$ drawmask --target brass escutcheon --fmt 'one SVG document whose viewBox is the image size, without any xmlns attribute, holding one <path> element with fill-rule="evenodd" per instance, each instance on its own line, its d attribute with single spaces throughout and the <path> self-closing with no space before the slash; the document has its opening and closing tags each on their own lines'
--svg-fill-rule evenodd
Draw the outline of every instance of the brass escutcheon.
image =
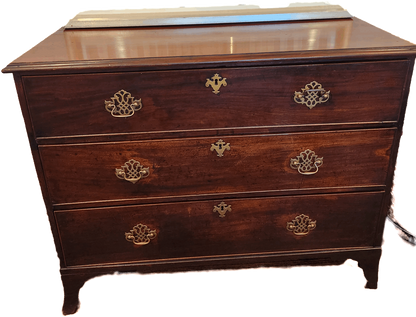
<svg viewBox="0 0 416 317">
<path fill-rule="evenodd" d="M 226 78 L 223 78 L 218 75 L 220 74 L 215 74 L 211 79 L 207 78 L 206 81 L 205 86 L 208 87 L 210 86 L 215 90 L 211 91 L 215 94 L 217 94 L 220 92 L 219 90 L 221 86 L 227 86 Z"/>
<path fill-rule="evenodd" d="M 152 238 L 153 240 L 156 236 L 156 230 L 152 230 L 147 227 L 147 226 L 140 223 L 133 227 L 133 229 L 126 233 L 125 232 L 125 237 L 127 241 L 134 243 L 136 245 L 145 245 L 149 243 Z"/>
<path fill-rule="evenodd" d="M 226 143 L 221 139 L 216 142 L 217 143 L 211 144 L 210 150 L 213 151 L 215 150 L 217 152 L 217 156 L 220 157 L 224 156 L 224 151 L 226 150 L 230 151 L 230 143 Z"/>
<path fill-rule="evenodd" d="M 137 161 L 133 159 L 131 159 L 128 161 L 119 169 L 116 168 L 116 172 L 115 173 L 118 178 L 126 180 L 134 184 L 141 179 L 149 176 L 149 168 L 145 168 Z"/>
<path fill-rule="evenodd" d="M 227 205 L 225 202 L 221 202 L 218 206 L 214 206 L 213 212 L 218 212 L 220 218 L 221 216 L 221 218 L 225 217 L 226 212 L 232 212 L 231 205 Z"/>
<path fill-rule="evenodd" d="M 296 158 L 292 158 L 290 162 L 290 165 L 292 169 L 297 169 L 300 174 L 307 175 L 312 175 L 318 172 L 318 168 L 323 165 L 323 157 L 319 158 L 315 153 L 315 152 L 308 149 L 300 153 Z"/>
<path fill-rule="evenodd" d="M 316 227 L 316 221 L 312 221 L 309 217 L 303 214 L 299 215 L 299 216 L 295 217 L 295 219 L 290 222 L 287 222 L 287 230 L 291 231 L 296 235 L 306 235 L 312 230 Z"/>
<path fill-rule="evenodd" d="M 141 99 L 137 100 L 133 97 L 132 97 L 130 93 L 124 90 L 120 90 L 111 97 L 111 101 L 105 101 L 105 107 L 108 112 L 110 112 L 113 117 L 129 117 L 133 115 L 135 111 L 139 111 L 142 107 Z"/>
<path fill-rule="evenodd" d="M 330 91 L 325 91 L 321 84 L 315 81 L 311 81 L 313 82 L 307 84 L 304 89 L 303 87 L 301 92 L 295 92 L 294 97 L 295 102 L 300 104 L 304 104 L 310 109 L 314 108 L 318 104 L 324 103 L 328 101 L 330 96 Z"/>
</svg>

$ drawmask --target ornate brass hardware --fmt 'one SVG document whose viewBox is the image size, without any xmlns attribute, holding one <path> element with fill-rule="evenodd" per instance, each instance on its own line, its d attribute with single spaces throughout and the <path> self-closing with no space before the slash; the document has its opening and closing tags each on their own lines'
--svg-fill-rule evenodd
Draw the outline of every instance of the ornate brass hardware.
<svg viewBox="0 0 416 317">
<path fill-rule="evenodd" d="M 330 95 L 330 91 L 325 91 L 321 84 L 315 81 L 311 81 L 313 82 L 307 84 L 304 89 L 303 87 L 301 92 L 295 92 L 294 97 L 294 101 L 300 104 L 305 104 L 310 110 L 318 104 L 324 103 L 329 100 Z"/>
<path fill-rule="evenodd" d="M 306 235 L 312 230 L 316 227 L 316 221 L 312 221 L 309 217 L 303 214 L 299 215 L 299 216 L 295 217 L 295 219 L 290 222 L 287 222 L 287 230 L 291 231 L 296 235 Z"/>
<path fill-rule="evenodd" d="M 149 243 L 152 238 L 153 240 L 156 236 L 156 230 L 153 230 L 149 229 L 146 225 L 140 224 L 135 225 L 131 231 L 124 234 L 127 241 L 132 242 L 136 245 L 145 245 Z"/>
<path fill-rule="evenodd" d="M 145 168 L 137 161 L 133 159 L 131 159 L 128 161 L 119 169 L 116 168 L 116 175 L 119 179 L 123 179 L 128 181 L 134 184 L 141 179 L 149 176 L 150 172 L 149 173 L 149 168 Z"/>
<path fill-rule="evenodd" d="M 207 78 L 206 80 L 205 86 L 208 87 L 210 86 L 215 90 L 211 91 L 215 94 L 217 94 L 220 92 L 219 90 L 221 86 L 227 86 L 226 78 L 223 78 L 218 75 L 220 74 L 215 74 L 211 79 Z"/>
<path fill-rule="evenodd" d="M 295 158 L 291 159 L 290 165 L 292 169 L 297 169 L 300 174 L 306 175 L 310 175 L 314 174 L 318 172 L 318 168 L 323 165 L 323 157 L 319 158 L 315 153 L 315 152 L 308 149 L 300 153 L 300 155 Z"/>
<path fill-rule="evenodd" d="M 226 212 L 231 212 L 231 205 L 227 205 L 225 202 L 221 202 L 218 206 L 214 206 L 213 212 L 217 212 L 219 213 L 219 217 L 225 217 Z"/>
<path fill-rule="evenodd" d="M 130 93 L 124 90 L 120 90 L 111 97 L 111 101 L 105 101 L 105 107 L 108 112 L 110 112 L 113 117 L 129 117 L 133 115 L 135 111 L 139 111 L 142 107 L 141 99 L 137 100 L 133 97 L 132 97 Z"/>
<path fill-rule="evenodd" d="M 215 150 L 217 152 L 217 156 L 221 157 L 224 156 L 224 151 L 226 150 L 230 151 L 230 143 L 226 143 L 221 139 L 216 142 L 217 143 L 211 144 L 210 150 L 213 151 Z"/>
</svg>

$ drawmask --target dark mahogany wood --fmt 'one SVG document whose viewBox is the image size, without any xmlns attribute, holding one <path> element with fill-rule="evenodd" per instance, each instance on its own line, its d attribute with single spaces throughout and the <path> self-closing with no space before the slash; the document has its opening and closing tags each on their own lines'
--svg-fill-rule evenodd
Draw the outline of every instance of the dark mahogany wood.
<svg viewBox="0 0 416 317">
<path fill-rule="evenodd" d="M 134 199 L 138 201 L 155 197 L 176 197 L 180 200 L 186 198 L 177 196 L 202 195 L 221 193 L 267 191 L 332 187 L 365 186 L 384 185 L 395 129 L 365 130 L 343 131 L 329 133 L 308 133 L 238 137 L 224 138 L 224 142 L 230 143 L 230 151 L 225 151 L 222 157 L 218 157 L 216 151 L 210 151 L 211 145 L 219 139 L 209 138 L 185 139 L 119 143 L 41 146 L 40 151 L 52 204 L 82 203 L 90 201 Z M 315 175 L 301 175 L 297 170 L 290 167 L 291 160 L 307 149 L 313 150 L 319 157 L 323 157 L 323 164 Z M 115 171 L 131 159 L 138 161 L 145 167 L 149 167 L 150 175 L 134 184 L 116 177 Z"/>
<path fill-rule="evenodd" d="M 65 315 L 74 313 L 79 307 L 79 300 L 75 296 L 84 283 L 90 279 L 97 276 L 118 273 L 126 273 L 130 272 L 147 273 L 193 271 L 221 269 L 236 269 L 266 267 L 289 267 L 303 265 L 313 266 L 340 265 L 348 259 L 352 259 L 358 262 L 358 264 L 363 270 L 364 275 L 367 280 L 366 288 L 377 288 L 377 269 L 382 250 L 377 246 L 376 248 L 360 248 L 352 249 L 308 252 L 286 253 L 272 253 L 261 256 L 255 255 L 234 256 L 215 258 L 208 258 L 201 261 L 197 259 L 191 259 L 179 261 L 164 261 L 153 263 L 143 263 L 99 266 L 73 269 L 67 268 L 61 270 L 62 278 L 67 295 L 68 300 L 64 301 L 63 312 Z"/>
<path fill-rule="evenodd" d="M 94 277 L 94 275 L 88 274 L 73 274 L 67 275 L 61 274 L 61 278 L 64 290 L 64 300 L 63 307 L 62 311 L 64 315 L 75 314 L 79 308 L 79 297 L 78 299 L 80 289 L 88 279 Z"/>
<path fill-rule="evenodd" d="M 355 247 L 368 247 L 374 245 L 375 228 L 373 225 L 377 220 L 384 192 L 371 193 L 299 196 L 256 199 L 224 200 L 226 204 L 231 206 L 231 211 L 226 212 L 224 217 L 220 217 L 218 212 L 213 212 L 214 206 L 221 204 L 220 200 L 194 202 L 106 208 L 90 210 L 86 209 L 55 212 L 67 267 L 83 265 L 104 264 L 122 262 L 146 262 L 195 257 L 203 258 L 208 257 L 233 256 L 244 254 L 264 254 L 276 252 Z M 156 231 L 157 236 L 146 245 L 137 246 L 125 239 L 125 234 L 138 224 L 143 224 Z M 315 222 L 317 227 L 304 236 L 295 235 L 292 231 L 287 230 L 287 224 L 303 213 Z"/>
<path fill-rule="evenodd" d="M 276 126 L 382 122 L 398 120 L 402 90 L 409 62 L 404 60 L 374 63 L 351 63 L 297 66 L 224 69 L 213 69 L 180 71 L 50 76 L 25 76 L 23 79 L 28 96 L 28 103 L 31 110 L 36 137 L 79 136 L 87 135 L 127 133 L 143 133 L 167 131 L 186 131 L 198 129 L 212 129 L 249 127 Z M 105 102 L 122 89 L 129 92 L 135 99 L 141 99 L 143 107 L 132 116 L 127 118 L 114 118 L 105 108 Z M 311 109 L 294 101 L 294 94 L 313 81 L 318 81 L 330 94 L 330 100 Z M 227 80 L 227 87 L 221 87 L 219 95 L 212 93 L 213 89 L 205 86 L 206 81 L 217 73 Z"/>
<path fill-rule="evenodd" d="M 348 59 L 365 60 L 383 59 L 388 55 L 390 59 L 408 56 L 414 56 L 416 48 L 413 44 L 392 35 L 354 17 L 350 19 L 304 22 L 264 23 L 187 27 L 161 27 L 118 29 L 84 30 L 59 30 L 5 68 L 2 72 L 42 72 L 46 73 L 67 72 L 95 72 L 107 69 L 127 71 L 138 69 L 177 69 L 225 66 L 262 65 L 309 62 L 313 60 L 344 61 Z M 311 28 L 317 30 L 313 45 L 309 41 Z M 122 48 L 119 43 L 124 43 Z"/>
<path fill-rule="evenodd" d="M 61 265 L 61 272 L 65 295 L 63 314 L 74 314 L 79 307 L 78 294 L 83 284 L 92 277 L 119 272 L 153 273 L 196 270 L 305 265 L 339 265 L 349 258 L 357 261 L 367 280 L 366 288 L 376 288 L 385 216 L 391 204 L 392 181 L 416 51 L 416 46 L 372 26 L 356 18 L 349 19 L 302 22 L 238 24 L 233 25 L 80 30 L 59 30 L 2 70 L 13 73 L 30 143 Z M 104 108 L 105 102 L 121 89 L 127 90 L 137 99 L 142 98 L 143 108 L 130 118 L 114 118 Z M 293 101 L 294 94 L 314 79 L 332 92 L 329 101 L 312 109 Z M 290 167 L 290 160 L 306 149 L 314 150 L 324 161 L 317 174 L 305 176 Z M 150 168 L 150 176 L 134 184 L 117 178 L 114 171 L 131 158 Z M 125 233 L 139 222 L 157 230 L 157 237 L 146 246 L 136 246 L 125 240 Z M 300 214 L 304 214 L 317 221 L 317 227 L 305 236 L 296 236 L 286 229 L 287 223 Z M 226 78 L 228 85 L 215 94 L 204 83 L 216 73 Z M 232 149 L 220 157 L 209 149 L 219 138 L 230 144 Z M 233 208 L 222 219 L 212 208 L 223 201 Z"/>
</svg>

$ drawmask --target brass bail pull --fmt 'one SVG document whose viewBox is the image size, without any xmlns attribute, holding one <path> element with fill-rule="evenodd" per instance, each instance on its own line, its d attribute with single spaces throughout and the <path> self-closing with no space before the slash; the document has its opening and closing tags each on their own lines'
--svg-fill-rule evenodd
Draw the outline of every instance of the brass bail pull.
<svg viewBox="0 0 416 317">
<path fill-rule="evenodd" d="M 137 161 L 133 159 L 131 159 L 125 163 L 120 169 L 116 168 L 115 172 L 116 176 L 120 179 L 123 179 L 130 182 L 134 184 L 140 180 L 141 179 L 148 177 L 150 173 L 149 168 L 146 168 Z"/>
<path fill-rule="evenodd" d="M 293 220 L 287 223 L 287 227 L 286 227 L 288 231 L 292 231 L 295 235 L 302 236 L 306 235 L 312 230 L 316 228 L 316 221 L 312 221 L 307 215 L 302 214 L 297 216 Z"/>
<path fill-rule="evenodd" d="M 323 162 L 323 157 L 318 157 L 315 153 L 314 151 L 307 149 L 299 154 L 296 158 L 292 158 L 290 162 L 290 165 L 292 169 L 297 169 L 300 174 L 307 175 L 312 175 L 318 172 L 319 167 L 322 166 Z"/>
<path fill-rule="evenodd" d="M 140 223 L 135 226 L 129 232 L 125 233 L 125 237 L 127 241 L 134 243 L 136 245 L 145 245 L 149 243 L 151 239 L 153 239 L 157 236 L 156 231 L 157 230 L 152 230 L 146 225 Z"/>
<path fill-rule="evenodd" d="M 105 109 L 110 112 L 113 117 L 123 117 L 123 118 L 132 116 L 135 112 L 140 110 L 142 107 L 141 99 L 137 100 L 128 92 L 124 90 L 120 90 L 112 96 L 110 101 L 105 101 Z"/>
<path fill-rule="evenodd" d="M 328 101 L 330 97 L 330 91 L 326 91 L 321 84 L 315 81 L 311 82 L 301 89 L 301 92 L 295 92 L 294 97 L 294 101 L 297 103 L 306 105 L 310 109 L 314 108 L 318 104 L 324 103 Z"/>
</svg>

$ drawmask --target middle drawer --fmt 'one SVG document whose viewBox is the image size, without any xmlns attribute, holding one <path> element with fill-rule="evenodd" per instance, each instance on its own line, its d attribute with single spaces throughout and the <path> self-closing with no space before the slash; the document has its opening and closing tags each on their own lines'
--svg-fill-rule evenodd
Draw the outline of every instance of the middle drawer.
<svg viewBox="0 0 416 317">
<path fill-rule="evenodd" d="M 67 145 L 40 146 L 39 148 L 48 189 L 53 204 L 77 203 L 97 201 L 130 199 L 137 200 L 144 198 L 246 192 L 332 187 L 384 185 L 387 173 L 390 151 L 396 129 L 384 129 L 270 135 L 227 137 L 222 140 L 211 138 L 197 138 L 165 140 Z"/>
</svg>

